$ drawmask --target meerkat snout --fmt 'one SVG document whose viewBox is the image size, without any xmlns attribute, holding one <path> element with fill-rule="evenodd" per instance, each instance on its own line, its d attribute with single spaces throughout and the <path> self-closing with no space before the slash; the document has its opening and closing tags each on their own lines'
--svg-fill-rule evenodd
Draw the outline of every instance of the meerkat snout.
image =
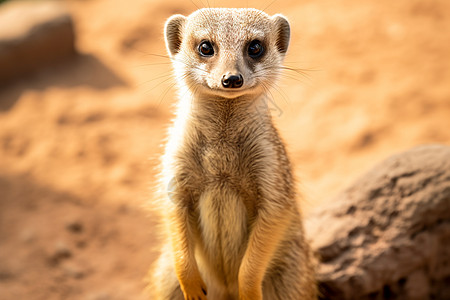
<svg viewBox="0 0 450 300">
<path fill-rule="evenodd" d="M 240 74 L 236 75 L 226 74 L 228 75 L 223 75 L 222 80 L 222 86 L 225 88 L 238 88 L 242 87 L 244 81 L 242 75 Z"/>
</svg>

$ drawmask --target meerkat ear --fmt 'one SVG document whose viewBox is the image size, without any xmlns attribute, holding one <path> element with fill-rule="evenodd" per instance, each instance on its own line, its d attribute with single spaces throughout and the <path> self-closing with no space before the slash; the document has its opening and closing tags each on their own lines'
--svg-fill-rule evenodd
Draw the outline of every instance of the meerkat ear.
<svg viewBox="0 0 450 300">
<path fill-rule="evenodd" d="M 166 22 L 165 25 L 165 29 L 164 31 L 166 47 L 170 56 L 173 56 L 179 52 L 182 40 L 182 28 L 185 22 L 186 18 L 185 16 L 179 14 L 171 16 Z"/>
<path fill-rule="evenodd" d="M 275 25 L 277 37 L 276 45 L 279 52 L 283 54 L 285 54 L 287 51 L 289 45 L 290 35 L 290 26 L 288 20 L 284 16 L 280 14 L 277 14 L 271 17 Z"/>
</svg>

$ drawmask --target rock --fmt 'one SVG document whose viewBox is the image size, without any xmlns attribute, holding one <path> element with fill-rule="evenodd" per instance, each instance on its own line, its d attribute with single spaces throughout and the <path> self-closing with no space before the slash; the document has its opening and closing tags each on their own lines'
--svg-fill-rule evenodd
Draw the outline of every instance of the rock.
<svg viewBox="0 0 450 300">
<path fill-rule="evenodd" d="M 450 299 L 450 147 L 437 145 L 418 147 L 406 152 L 391 157 L 375 167 L 332 201 L 314 211 L 306 220 L 306 229 L 321 262 L 318 268 L 319 285 L 324 299 Z"/>
<path fill-rule="evenodd" d="M 71 17 L 62 1 L 11 1 L 4 4 L 0 5 L 0 87 L 12 79 L 20 77 L 45 66 L 60 62 L 75 54 L 74 41 L 75 37 L 72 18 Z"/>
</svg>

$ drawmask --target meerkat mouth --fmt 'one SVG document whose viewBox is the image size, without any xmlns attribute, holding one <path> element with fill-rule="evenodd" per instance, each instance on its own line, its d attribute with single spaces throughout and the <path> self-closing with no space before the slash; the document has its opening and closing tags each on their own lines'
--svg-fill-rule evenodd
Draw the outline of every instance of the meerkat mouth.
<svg viewBox="0 0 450 300">
<path fill-rule="evenodd" d="M 246 87 L 248 88 L 241 88 L 233 90 L 219 89 L 208 88 L 208 92 L 207 93 L 214 96 L 219 96 L 225 98 L 229 98 L 229 99 L 241 97 L 245 95 L 248 95 L 253 94 L 254 88 L 250 88 Z"/>
<path fill-rule="evenodd" d="M 240 87 L 234 88 L 225 88 L 221 86 L 217 87 L 212 87 L 208 85 L 210 84 L 204 83 L 202 84 L 201 84 L 203 93 L 213 96 L 219 96 L 225 98 L 234 98 L 241 97 L 247 95 L 253 95 L 257 93 L 258 91 L 258 85 L 250 85 L 248 84 Z"/>
</svg>

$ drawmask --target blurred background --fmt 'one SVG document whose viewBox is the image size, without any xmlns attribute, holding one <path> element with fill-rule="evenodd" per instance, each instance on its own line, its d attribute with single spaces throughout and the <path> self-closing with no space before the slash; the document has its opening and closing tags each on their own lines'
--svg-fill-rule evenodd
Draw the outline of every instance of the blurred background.
<svg viewBox="0 0 450 300">
<path fill-rule="evenodd" d="M 156 219 L 146 208 L 152 200 L 152 190 L 166 129 L 170 124 L 176 92 L 163 40 L 163 22 L 174 13 L 189 14 L 200 7 L 252 7 L 263 9 L 269 14 L 283 13 L 290 21 L 293 34 L 285 65 L 296 70 L 286 72 L 273 94 L 274 118 L 287 144 L 303 196 L 302 207 L 306 214 L 318 205 L 326 205 L 334 195 L 379 161 L 390 155 L 421 144 L 450 144 L 450 2 L 409 0 L 387 1 L 328 0 L 300 1 L 140 0 L 129 1 L 111 0 L 30 1 L 4 0 L 0 2 L 0 299 L 144 299 L 145 275 L 158 250 Z"/>
</svg>

